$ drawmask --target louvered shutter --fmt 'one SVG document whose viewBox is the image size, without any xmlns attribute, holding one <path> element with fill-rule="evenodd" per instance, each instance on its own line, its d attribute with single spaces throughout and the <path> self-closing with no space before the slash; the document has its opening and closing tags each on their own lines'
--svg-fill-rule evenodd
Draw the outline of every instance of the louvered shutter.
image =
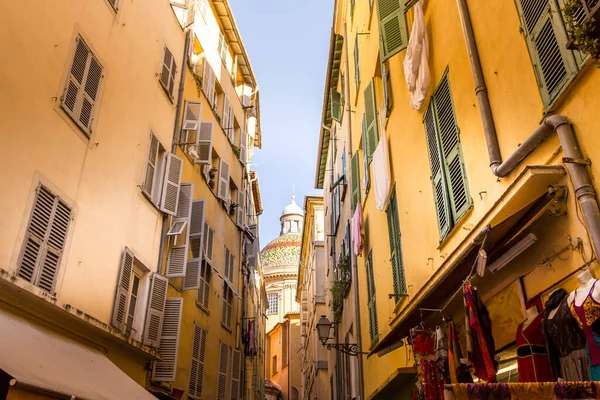
<svg viewBox="0 0 600 400">
<path fill-rule="evenodd" d="M 516 1 L 523 24 L 526 39 L 544 105 L 548 107 L 577 73 L 577 65 L 572 53 L 565 48 L 567 37 L 560 12 L 557 8 L 553 0 L 519 0 Z"/>
<path fill-rule="evenodd" d="M 184 113 L 182 125 L 182 130 L 181 141 L 190 144 L 197 143 L 198 137 L 198 131 L 200 127 L 200 120 L 201 116 L 202 104 L 199 102 L 186 101 L 184 108 Z"/>
<path fill-rule="evenodd" d="M 378 133 L 377 116 L 375 94 L 375 87 L 374 80 L 372 80 L 364 91 L 365 109 L 365 119 L 368 156 L 370 161 L 378 143 L 379 138 Z"/>
<path fill-rule="evenodd" d="M 191 364 L 190 373 L 190 380 L 189 384 L 188 397 L 196 398 L 200 399 L 202 396 L 204 368 L 206 349 L 206 340 L 207 332 L 194 323 L 194 328 Z"/>
<path fill-rule="evenodd" d="M 383 44 L 383 53 L 384 61 L 396 54 L 403 49 L 407 47 L 408 40 L 408 36 L 406 20 L 404 12 L 404 0 L 378 0 L 378 5 L 380 29 L 380 33 Z"/>
<path fill-rule="evenodd" d="M 195 258 L 193 259 L 187 259 L 187 266 L 185 271 L 185 275 L 182 286 L 182 290 L 194 290 L 199 289 L 201 284 L 200 280 L 201 266 L 201 258 Z"/>
<path fill-rule="evenodd" d="M 362 132 L 363 154 L 363 181 L 365 193 L 365 197 L 369 190 L 370 186 L 369 166 L 370 162 L 370 156 L 369 141 L 367 135 L 366 115 L 363 113 L 362 126 Z"/>
<path fill-rule="evenodd" d="M 229 140 L 233 145 L 235 137 L 234 124 L 234 118 L 233 107 L 231 103 L 232 102 L 229 102 L 228 111 L 229 118 L 229 122 L 227 126 L 226 127 L 227 137 L 228 135 Z"/>
<path fill-rule="evenodd" d="M 217 400 L 226 400 L 227 380 L 227 375 L 229 351 L 229 347 L 224 343 L 220 341 L 219 358 L 218 373 L 217 396 Z"/>
<path fill-rule="evenodd" d="M 378 330 L 378 323 L 376 303 L 375 288 L 372 255 L 372 250 L 368 256 L 366 264 L 368 297 L 369 325 L 370 338 L 373 343 L 379 337 Z"/>
<path fill-rule="evenodd" d="M 235 272 L 235 258 L 233 253 L 231 251 L 229 254 L 230 259 L 229 262 L 229 267 L 230 271 L 229 274 L 229 279 L 232 285 L 234 284 Z"/>
<path fill-rule="evenodd" d="M 460 143 L 459 133 L 459 129 L 456 121 L 451 93 L 447 75 L 445 75 L 434 94 L 434 101 L 435 111 L 441 150 L 443 156 L 450 203 L 454 222 L 455 222 L 466 212 L 471 205 L 471 198 L 468 190 L 465 166 L 464 165 Z"/>
<path fill-rule="evenodd" d="M 230 169 L 228 164 L 224 160 L 220 159 L 219 173 L 218 192 L 218 197 L 222 200 L 228 202 L 229 200 L 229 189 Z"/>
<path fill-rule="evenodd" d="M 240 153 L 239 160 L 244 164 L 248 163 L 247 148 L 247 136 L 246 132 L 242 129 L 241 131 L 240 129 Z"/>
<path fill-rule="evenodd" d="M 238 190 L 238 207 L 236 208 L 237 216 L 236 221 L 237 225 L 241 228 L 243 228 L 244 224 L 245 208 L 245 198 L 244 193 L 242 190 Z"/>
<path fill-rule="evenodd" d="M 229 110 L 230 110 L 229 105 L 229 100 L 227 95 L 223 95 L 223 101 L 222 122 L 222 128 L 224 129 L 227 136 L 229 139 L 229 134 L 228 130 L 229 126 L 229 117 L 230 119 Z"/>
<path fill-rule="evenodd" d="M 207 261 L 212 265 L 213 246 L 214 234 L 214 230 L 206 223 L 205 222 L 204 239 L 204 256 Z"/>
<path fill-rule="evenodd" d="M 214 126 L 214 122 L 201 122 L 200 125 L 199 133 L 197 137 L 197 153 L 199 157 L 195 161 L 196 163 L 209 165 L 212 160 L 212 145 Z"/>
<path fill-rule="evenodd" d="M 205 199 L 199 199 L 192 202 L 190 223 L 188 231 L 189 237 L 189 241 L 193 258 L 202 258 L 201 250 L 203 241 L 203 231 L 205 223 L 206 205 Z"/>
<path fill-rule="evenodd" d="M 232 354 L 231 379 L 230 400 L 239 400 L 240 398 L 241 367 L 241 354 L 239 350 L 233 348 Z"/>
<path fill-rule="evenodd" d="M 360 59 L 359 55 L 358 38 L 358 33 L 355 37 L 354 56 L 355 78 L 355 82 L 356 90 L 358 90 L 360 83 Z"/>
<path fill-rule="evenodd" d="M 227 280 L 230 280 L 230 254 L 229 250 L 225 247 L 224 262 L 224 275 Z"/>
<path fill-rule="evenodd" d="M 165 304 L 164 320 L 162 324 L 159 352 L 163 360 L 155 362 L 152 375 L 152 380 L 158 382 L 171 382 L 175 381 L 176 373 L 180 330 L 183 302 L 183 298 L 167 298 Z"/>
<path fill-rule="evenodd" d="M 156 273 L 152 273 L 151 284 L 144 330 L 143 343 L 155 347 L 159 347 L 161 330 L 163 323 L 163 318 L 165 310 L 165 304 L 167 297 L 168 279 Z"/>
<path fill-rule="evenodd" d="M 163 183 L 162 196 L 160 210 L 171 215 L 176 215 L 179 196 L 179 190 L 183 164 L 182 159 L 171 153 L 167 154 L 165 171 Z"/>
<path fill-rule="evenodd" d="M 352 275 L 352 244 L 351 246 L 352 241 L 351 230 L 350 220 L 349 219 L 346 223 L 346 240 L 345 244 L 346 246 L 345 251 L 347 259 L 348 267 L 348 273 L 351 277 Z"/>
<path fill-rule="evenodd" d="M 352 179 L 351 183 L 352 187 L 351 186 L 352 196 L 352 214 L 353 216 L 356 209 L 357 204 L 360 204 L 360 199 L 361 195 L 360 190 L 360 169 L 359 164 L 360 162 L 359 157 L 359 153 L 357 150 L 351 158 L 351 167 Z"/>
<path fill-rule="evenodd" d="M 156 170 L 158 164 L 159 142 L 155 135 L 151 131 L 150 133 L 149 144 L 145 168 L 144 175 L 144 180 L 142 186 L 142 192 L 152 200 L 154 192 L 154 185 Z"/>
<path fill-rule="evenodd" d="M 161 83 L 168 93 L 170 97 L 173 97 L 174 83 L 175 79 L 176 67 L 175 59 L 169 49 L 165 46 L 164 53 L 163 62 L 160 75 L 160 81 Z"/>
<path fill-rule="evenodd" d="M 210 96 L 210 81 L 211 77 L 210 70 L 210 65 L 207 59 L 205 58 L 203 63 L 202 84 L 202 88 L 206 97 L 212 109 L 213 105 L 212 104 L 212 99 Z"/>
<path fill-rule="evenodd" d="M 401 243 L 401 234 L 399 221 L 397 200 L 395 187 L 394 187 L 386 212 L 387 215 L 390 246 L 394 293 L 398 295 L 407 293 L 406 288 L 406 284 L 404 272 L 403 259 Z M 401 297 L 396 297 L 394 302 L 398 303 Z"/>
<path fill-rule="evenodd" d="M 203 307 L 208 310 L 210 294 L 211 267 L 207 263 L 204 259 L 201 264 L 200 279 L 200 283 L 197 295 L 197 303 Z"/>
<path fill-rule="evenodd" d="M 223 291 L 222 314 L 222 323 L 226 328 L 231 329 L 232 302 L 232 290 L 229 285 L 228 281 L 224 281 L 223 286 Z"/>
<path fill-rule="evenodd" d="M 167 263 L 166 276 L 170 278 L 181 277 L 185 277 L 186 275 L 187 260 L 188 248 L 188 241 L 186 241 L 185 244 L 177 245 L 172 245 L 170 248 Z"/>
<path fill-rule="evenodd" d="M 331 114 L 332 118 L 339 122 L 340 120 L 341 122 L 341 104 L 340 93 L 335 90 L 331 90 L 330 96 L 330 100 Z"/>
<path fill-rule="evenodd" d="M 126 310 L 133 270 L 134 256 L 132 252 L 126 247 L 122 256 L 121 264 L 117 286 L 116 295 L 113 312 L 111 323 L 113 327 L 120 330 L 121 332 L 125 332 L 126 325 L 125 324 Z"/>
<path fill-rule="evenodd" d="M 190 220 L 192 203 L 193 183 L 188 182 L 180 184 L 180 189 L 176 216 L 173 218 L 170 230 L 168 231 L 167 235 L 172 236 L 181 234 L 184 228 L 189 225 Z"/>
</svg>

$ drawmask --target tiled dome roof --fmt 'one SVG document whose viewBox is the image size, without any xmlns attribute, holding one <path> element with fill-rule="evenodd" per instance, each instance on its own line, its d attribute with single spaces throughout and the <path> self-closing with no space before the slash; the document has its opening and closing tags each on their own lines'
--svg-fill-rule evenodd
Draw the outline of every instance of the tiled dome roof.
<svg viewBox="0 0 600 400">
<path fill-rule="evenodd" d="M 265 274 L 268 274 L 269 272 L 274 273 L 281 268 L 281 273 L 297 273 L 297 268 L 300 258 L 301 234 L 289 233 L 280 236 L 268 243 L 261 252 L 261 261 Z"/>
</svg>

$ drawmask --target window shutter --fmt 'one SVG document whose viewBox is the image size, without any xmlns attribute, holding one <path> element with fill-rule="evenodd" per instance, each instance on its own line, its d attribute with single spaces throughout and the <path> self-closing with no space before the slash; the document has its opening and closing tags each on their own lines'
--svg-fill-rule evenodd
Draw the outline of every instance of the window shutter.
<svg viewBox="0 0 600 400">
<path fill-rule="evenodd" d="M 175 60 L 172 54 L 166 46 L 164 52 L 163 63 L 160 76 L 160 81 L 163 86 L 167 91 L 170 97 L 173 97 L 174 84 L 176 69 L 176 65 Z"/>
<path fill-rule="evenodd" d="M 234 124 L 234 118 L 233 107 L 230 101 L 228 107 L 229 122 L 227 126 L 226 127 L 226 132 L 230 142 L 233 144 L 234 142 L 235 137 Z"/>
<path fill-rule="evenodd" d="M 206 340 L 207 332 L 194 323 L 194 328 L 191 366 L 190 371 L 190 378 L 188 394 L 189 397 L 198 398 L 202 397 L 204 366 L 206 351 Z"/>
<path fill-rule="evenodd" d="M 205 222 L 204 239 L 204 256 L 207 261 L 212 265 L 213 246 L 214 234 L 214 230 L 206 223 Z"/>
<path fill-rule="evenodd" d="M 179 197 L 176 216 L 172 220 L 171 227 L 167 234 L 169 236 L 177 235 L 181 234 L 186 226 L 189 227 L 192 203 L 193 183 L 189 182 L 183 183 L 183 181 L 180 185 Z"/>
<path fill-rule="evenodd" d="M 330 100 L 331 114 L 332 118 L 339 122 L 340 120 L 341 122 L 341 104 L 340 93 L 335 90 L 331 90 L 330 96 Z"/>
<path fill-rule="evenodd" d="M 366 133 L 368 157 L 370 162 L 373 153 L 377 146 L 379 137 L 378 135 L 377 116 L 375 94 L 375 89 L 374 80 L 372 79 L 364 92 L 365 106 L 365 117 Z"/>
<path fill-rule="evenodd" d="M 186 241 L 185 244 L 179 245 L 172 245 L 170 248 L 167 263 L 166 276 L 170 278 L 181 277 L 185 277 L 186 275 L 187 260 L 188 246 L 188 241 Z"/>
<path fill-rule="evenodd" d="M 202 82 L 202 88 L 206 97 L 209 102 L 209 104 L 212 109 L 212 98 L 209 96 L 210 92 L 210 65 L 207 59 L 205 57 L 204 59 L 203 65 Z"/>
<path fill-rule="evenodd" d="M 198 136 L 196 141 L 198 158 L 195 162 L 201 164 L 205 164 L 209 165 L 212 160 L 212 145 L 214 125 L 213 122 L 201 122 Z"/>
<path fill-rule="evenodd" d="M 126 247 L 122 256 L 121 264 L 117 286 L 116 294 L 111 325 L 122 332 L 125 332 L 125 320 L 127 303 L 129 295 L 130 287 L 133 272 L 134 254 Z"/>
<path fill-rule="evenodd" d="M 248 163 L 247 150 L 247 136 L 246 132 L 242 129 L 241 131 L 240 129 L 240 153 L 239 160 L 244 164 Z"/>
<path fill-rule="evenodd" d="M 200 127 L 200 122 L 202 106 L 200 102 L 185 101 L 183 121 L 182 126 L 182 130 L 181 141 L 185 143 L 196 143 L 198 138 L 198 131 Z"/>
<path fill-rule="evenodd" d="M 381 61 L 381 71 L 382 79 L 383 95 L 384 107 L 386 111 L 386 117 L 388 117 L 391 111 L 393 105 L 393 101 L 391 79 L 386 61 Z"/>
<path fill-rule="evenodd" d="M 235 268 L 235 258 L 233 254 L 233 253 L 230 252 L 229 255 L 230 259 L 229 262 L 230 272 L 229 279 L 232 285 L 234 284 L 235 274 L 234 276 Z"/>
<path fill-rule="evenodd" d="M 156 171 L 157 163 L 158 165 L 159 142 L 155 135 L 150 131 L 150 137 L 144 176 L 144 180 L 142 186 L 142 190 L 145 195 L 151 199 L 153 198 L 154 190 L 154 183 Z"/>
<path fill-rule="evenodd" d="M 378 0 L 378 5 L 380 29 L 383 45 L 383 56 L 385 61 L 403 49 L 407 47 L 408 35 L 405 15 L 404 12 L 404 0 Z"/>
<path fill-rule="evenodd" d="M 239 350 L 233 349 L 232 353 L 231 382 L 230 396 L 230 400 L 239 400 L 240 398 L 241 367 L 241 354 Z"/>
<path fill-rule="evenodd" d="M 448 196 L 440 151 L 438 143 L 437 129 L 435 123 L 433 98 L 425 114 L 424 121 L 428 145 L 431 170 L 431 177 L 436 205 L 438 225 L 441 239 L 445 238 L 451 227 L 451 220 Z"/>
<path fill-rule="evenodd" d="M 526 39 L 544 105 L 548 107 L 577 73 L 577 65 L 572 53 L 566 49 L 567 36 L 564 27 L 561 14 L 552 0 L 517 0 L 517 6 L 522 20 Z"/>
<path fill-rule="evenodd" d="M 230 172 L 229 165 L 222 159 L 220 159 L 219 174 L 218 193 L 218 197 L 222 200 L 228 202 L 229 200 L 229 186 Z"/>
<path fill-rule="evenodd" d="M 399 221 L 397 200 L 395 186 L 394 188 L 386 211 L 388 223 L 388 230 L 390 243 L 391 261 L 393 277 L 393 283 L 394 293 L 398 295 L 407 293 L 406 288 L 406 284 L 404 272 L 401 243 L 401 234 Z M 394 302 L 398 303 L 401 297 L 396 297 Z"/>
<path fill-rule="evenodd" d="M 208 310 L 210 294 L 211 266 L 207 262 L 203 260 L 201 264 L 200 277 L 200 283 L 197 295 L 197 303 L 203 307 Z"/>
<path fill-rule="evenodd" d="M 220 342 L 219 360 L 218 373 L 217 398 L 217 400 L 226 400 L 227 375 L 228 363 L 228 355 L 229 347 L 224 343 Z"/>
<path fill-rule="evenodd" d="M 351 190 L 352 190 L 352 214 L 353 216 L 356 209 L 357 204 L 360 204 L 360 195 L 361 197 L 360 188 L 360 179 L 359 154 L 358 149 L 354 154 L 351 159 L 351 168 L 352 180 L 351 182 L 352 186 Z"/>
<path fill-rule="evenodd" d="M 201 258 L 196 258 L 192 259 L 187 259 L 187 266 L 185 271 L 185 275 L 182 286 L 182 290 L 195 290 L 200 288 Z"/>
<path fill-rule="evenodd" d="M 242 190 L 238 190 L 238 207 L 236 208 L 237 216 L 237 225 L 241 228 L 243 228 L 244 224 L 245 206 L 245 198 L 244 193 Z"/>
<path fill-rule="evenodd" d="M 358 37 L 358 33 L 355 37 L 354 56 L 355 78 L 355 82 L 356 90 L 358 90 L 360 83 L 360 60 L 359 56 Z"/>
<path fill-rule="evenodd" d="M 369 167 L 370 161 L 370 155 L 369 143 L 367 135 L 367 131 L 366 118 L 365 114 L 363 114 L 362 125 L 362 132 L 363 154 L 363 179 L 365 194 L 365 199 L 370 187 Z"/>
<path fill-rule="evenodd" d="M 231 328 L 232 303 L 232 290 L 230 287 L 228 282 L 224 280 L 223 287 L 223 291 L 222 314 L 222 324 L 227 328 Z"/>
<path fill-rule="evenodd" d="M 438 129 L 438 136 L 443 157 L 449 196 L 452 211 L 453 221 L 456 222 L 468 209 L 471 205 L 471 198 L 468 189 L 465 166 L 464 165 L 460 143 L 459 130 L 456 121 L 450 88 L 448 79 L 448 75 L 445 75 L 434 94 L 434 102 L 435 112 Z"/>
<path fill-rule="evenodd" d="M 224 274 L 226 279 L 230 281 L 230 254 L 229 250 L 225 247 L 224 264 Z"/>
<path fill-rule="evenodd" d="M 175 381 L 176 372 L 181 320 L 182 312 L 183 298 L 167 298 L 165 304 L 164 320 L 162 325 L 159 350 L 162 360 L 155 362 L 152 377 L 152 381 L 163 382 L 171 382 Z"/>
<path fill-rule="evenodd" d="M 179 192 L 183 163 L 182 159 L 168 152 L 166 161 L 165 174 L 163 182 L 161 205 L 160 210 L 171 215 L 175 215 L 177 211 Z"/>
<path fill-rule="evenodd" d="M 222 122 L 222 127 L 225 131 L 225 132 L 228 138 L 229 136 L 229 131 L 228 133 L 230 115 L 229 114 L 229 100 L 227 95 L 223 95 L 223 101 Z"/>
<path fill-rule="evenodd" d="M 372 251 L 370 251 L 367 260 L 366 264 L 367 276 L 368 302 L 369 320 L 369 330 L 371 342 L 373 342 L 377 340 L 379 336 L 378 329 L 378 323 L 376 303 L 375 289 L 373 267 L 372 255 Z"/>
<path fill-rule="evenodd" d="M 206 205 L 205 199 L 201 199 L 192 201 L 191 215 L 188 232 L 189 236 L 189 241 L 193 258 L 202 258 L 201 250 L 203 239 L 203 231 L 205 223 Z"/>
<path fill-rule="evenodd" d="M 154 347 L 158 347 L 161 339 L 160 335 L 163 322 L 163 318 L 165 310 L 165 304 L 167 297 L 168 279 L 154 272 L 152 276 L 146 317 L 144 331 L 143 343 Z"/>
</svg>

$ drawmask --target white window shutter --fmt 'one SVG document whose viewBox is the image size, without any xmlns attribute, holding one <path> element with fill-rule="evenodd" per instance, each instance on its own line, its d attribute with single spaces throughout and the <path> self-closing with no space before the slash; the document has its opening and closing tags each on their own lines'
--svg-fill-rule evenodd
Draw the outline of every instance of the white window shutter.
<svg viewBox="0 0 600 400">
<path fill-rule="evenodd" d="M 229 124 L 229 120 L 230 116 L 229 111 L 230 110 L 229 99 L 227 95 L 223 95 L 223 101 L 222 122 L 222 127 L 225 131 L 226 134 L 229 138 L 229 131 L 228 133 Z"/>
<path fill-rule="evenodd" d="M 153 381 L 162 382 L 174 382 L 176 374 L 178 350 L 183 301 L 183 298 L 167 298 L 165 305 L 164 320 L 162 325 L 159 350 L 162 360 L 154 363 L 152 378 Z"/>
<path fill-rule="evenodd" d="M 210 169 L 210 164 L 212 160 L 212 145 L 214 126 L 214 122 L 201 122 L 199 130 L 197 137 L 196 143 L 198 158 L 195 162 L 201 164 L 208 164 Z"/>
<path fill-rule="evenodd" d="M 181 277 L 185 277 L 186 275 L 187 260 L 188 246 L 188 241 L 186 240 L 185 244 L 171 246 L 170 249 L 167 262 L 166 276 L 170 278 Z"/>
<path fill-rule="evenodd" d="M 234 131 L 234 116 L 232 104 L 229 101 L 228 111 L 229 121 L 227 126 L 226 124 L 227 134 L 228 138 L 231 143 L 234 143 L 235 132 Z"/>
<path fill-rule="evenodd" d="M 213 250 L 214 234 L 214 230 L 207 224 L 209 223 L 205 223 L 204 238 L 204 254 L 205 260 L 207 260 L 211 265 L 212 263 Z"/>
<path fill-rule="evenodd" d="M 220 159 L 219 173 L 218 192 L 218 196 L 221 200 L 225 201 L 229 201 L 229 186 L 230 172 L 229 165 L 224 160 Z"/>
<path fill-rule="evenodd" d="M 210 88 L 210 66 L 208 61 L 205 57 L 203 64 L 202 83 L 202 87 L 211 107 L 212 107 L 212 102 L 210 96 L 209 98 Z"/>
<path fill-rule="evenodd" d="M 187 260 L 187 265 L 185 275 L 182 286 L 182 290 L 193 290 L 200 289 L 201 284 L 200 280 L 201 266 L 201 258 L 195 258 Z"/>
<path fill-rule="evenodd" d="M 203 243 L 203 236 L 205 223 L 206 203 L 205 199 L 201 199 L 192 201 L 191 215 L 188 232 L 190 245 L 192 252 L 192 258 L 202 258 L 201 250 Z"/>
<path fill-rule="evenodd" d="M 201 398 L 202 394 L 204 370 L 204 366 L 206 351 L 206 340 L 207 332 L 198 325 L 194 324 L 193 344 L 192 353 L 192 357 L 190 372 L 190 380 L 188 393 L 188 397 L 197 398 Z"/>
<path fill-rule="evenodd" d="M 247 135 L 244 130 L 240 130 L 240 154 L 239 158 L 242 163 L 245 164 L 248 162 L 247 155 Z"/>
<path fill-rule="evenodd" d="M 193 182 L 181 182 L 180 186 L 178 202 L 177 211 L 175 218 L 177 220 L 187 221 L 189 226 L 191 216 L 192 208 L 193 200 L 192 202 L 193 190 Z"/>
<path fill-rule="evenodd" d="M 227 382 L 227 375 L 229 352 L 229 346 L 222 342 L 220 342 L 219 360 L 218 373 L 217 398 L 217 400 L 226 400 Z"/>
<path fill-rule="evenodd" d="M 239 350 L 233 348 L 232 354 L 231 375 L 231 379 L 230 400 L 240 400 L 240 393 L 241 371 L 241 354 Z"/>
<path fill-rule="evenodd" d="M 238 190 L 238 206 L 236 210 L 237 216 L 237 220 L 236 222 L 239 227 L 243 228 L 244 224 L 245 208 L 245 198 L 244 193 L 242 190 Z"/>
<path fill-rule="evenodd" d="M 229 280 L 230 280 L 230 252 L 225 246 L 225 251 L 224 260 L 225 260 L 224 267 L 225 265 L 224 274 L 226 279 Z"/>
<path fill-rule="evenodd" d="M 169 96 L 173 97 L 174 83 L 175 79 L 176 67 L 175 59 L 169 49 L 165 46 L 164 53 L 163 62 L 160 75 L 160 81 L 163 86 L 168 92 Z"/>
<path fill-rule="evenodd" d="M 126 310 L 133 270 L 134 256 L 132 252 L 126 247 L 123 252 L 120 269 L 113 312 L 111 325 L 122 332 L 125 332 L 125 324 Z"/>
<path fill-rule="evenodd" d="M 154 184 L 158 159 L 157 161 L 159 150 L 159 142 L 155 135 L 151 131 L 150 134 L 149 143 L 146 162 L 145 169 L 143 177 L 142 189 L 143 193 L 147 196 L 152 200 L 155 188 L 154 189 Z"/>
<path fill-rule="evenodd" d="M 182 172 L 183 163 L 182 159 L 168 152 L 163 183 L 162 196 L 160 210 L 171 215 L 176 215 L 179 196 L 179 190 Z"/>
<path fill-rule="evenodd" d="M 200 122 L 202 107 L 202 103 L 199 102 L 187 101 L 186 100 L 184 108 L 184 116 L 183 116 L 181 141 L 187 143 L 192 143 L 197 142 L 197 133 L 200 127 Z"/>
<path fill-rule="evenodd" d="M 152 273 L 151 284 L 144 330 L 143 343 L 154 347 L 158 347 L 160 342 L 160 335 L 162 327 L 165 308 L 165 304 L 167 297 L 168 279 L 156 273 Z"/>
<path fill-rule="evenodd" d="M 200 279 L 200 286 L 197 295 L 197 302 L 202 306 L 208 310 L 209 306 L 210 291 L 211 271 L 211 267 L 204 259 L 201 264 Z"/>
</svg>

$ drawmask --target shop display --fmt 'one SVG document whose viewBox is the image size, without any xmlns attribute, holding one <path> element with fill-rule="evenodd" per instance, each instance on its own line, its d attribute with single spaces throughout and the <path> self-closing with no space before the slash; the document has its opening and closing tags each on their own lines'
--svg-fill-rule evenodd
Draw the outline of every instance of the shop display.
<svg viewBox="0 0 600 400">
<path fill-rule="evenodd" d="M 495 358 L 495 346 L 492 334 L 491 323 L 487 309 L 481 301 L 475 288 L 468 281 L 464 286 L 464 300 L 466 316 L 467 348 L 468 356 L 472 366 L 472 373 L 478 378 L 487 382 L 495 382 L 496 378 L 497 364 Z"/>
<path fill-rule="evenodd" d="M 546 382 L 553 381 L 553 377 L 547 350 L 545 337 L 542 331 L 542 326 L 543 314 L 538 314 L 536 309 L 533 307 L 526 311 L 527 319 L 520 324 L 517 330 L 516 340 L 518 361 L 518 370 L 519 382 Z"/>
<path fill-rule="evenodd" d="M 419 360 L 422 379 L 423 400 L 438 400 L 443 399 L 443 382 L 438 370 L 437 364 L 435 360 L 434 346 L 434 342 L 429 331 L 427 330 L 421 330 L 415 338 L 413 338 L 413 346 L 415 355 Z"/>
<path fill-rule="evenodd" d="M 455 326 L 453 320 L 447 321 L 448 341 L 448 359 L 449 369 L 448 374 L 450 378 L 450 382 L 454 384 L 459 383 L 472 383 L 473 381 L 467 365 L 463 361 L 463 356 L 456 332 Z"/>
<path fill-rule="evenodd" d="M 457 400 L 465 399 L 474 400 L 486 400 L 490 399 L 499 400 L 521 400 L 525 399 L 532 400 L 557 400 L 590 399 L 597 399 L 600 394 L 600 383 L 596 382 L 546 382 L 544 383 L 498 383 L 476 384 L 459 384 L 452 387 L 453 396 Z"/>
</svg>

